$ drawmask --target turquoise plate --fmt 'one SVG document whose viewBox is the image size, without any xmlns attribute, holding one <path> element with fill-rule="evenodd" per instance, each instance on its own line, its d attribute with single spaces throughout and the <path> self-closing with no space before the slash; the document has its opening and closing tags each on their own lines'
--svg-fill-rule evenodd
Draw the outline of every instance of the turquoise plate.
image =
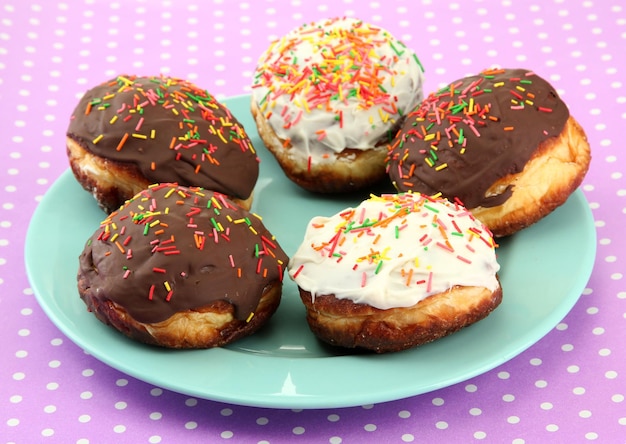
<svg viewBox="0 0 626 444">
<path fill-rule="evenodd" d="M 50 188 L 33 215 L 27 235 L 25 251 L 26 269 L 35 294 L 44 311 L 58 328 L 80 347 L 115 369 L 154 385 L 192 396 L 243 405 L 280 408 L 328 408 L 354 406 L 400 399 L 446 387 L 483 373 L 511 359 L 538 341 L 561 321 L 577 301 L 589 278 L 594 264 L 596 241 L 595 227 L 589 207 L 581 191 L 576 191 L 566 203 L 540 222 L 502 241 L 498 251 L 504 299 L 500 307 L 484 320 L 453 335 L 424 346 L 395 354 L 347 354 L 319 343 L 309 331 L 294 282 L 285 278 L 282 304 L 267 326 L 256 334 L 223 348 L 188 351 L 165 350 L 133 342 L 100 322 L 88 312 L 75 289 L 78 257 L 86 240 L 95 230 L 104 216 L 91 196 L 80 187 L 68 169 Z M 301 240 L 307 223 L 314 215 L 331 215 L 368 197 L 368 193 L 335 197 L 312 195 L 288 181 L 260 140 L 249 112 L 249 96 L 240 96 L 224 101 L 245 127 L 261 157 L 261 173 L 256 187 L 253 210 L 262 216 L 265 224 L 277 237 L 287 254 L 294 253 Z"/>
</svg>

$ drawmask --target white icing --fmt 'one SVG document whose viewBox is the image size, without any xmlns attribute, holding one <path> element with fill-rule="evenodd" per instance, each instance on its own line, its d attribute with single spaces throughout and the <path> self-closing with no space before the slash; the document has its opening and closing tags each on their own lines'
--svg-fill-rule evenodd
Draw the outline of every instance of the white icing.
<svg viewBox="0 0 626 444">
<path fill-rule="evenodd" d="M 423 99 L 423 72 L 415 53 L 384 30 L 351 18 L 325 20 L 298 28 L 273 43 L 259 59 L 252 89 L 253 99 L 266 117 L 279 138 L 290 141 L 300 156 L 319 158 L 330 153 L 338 153 L 347 148 L 364 150 L 372 148 L 395 126 L 401 116 L 412 110 Z M 314 102 L 323 87 L 344 99 L 323 100 L 319 108 Z M 373 78 L 368 72 L 376 71 L 377 83 L 364 85 L 352 77 L 359 66 L 362 79 Z M 315 68 L 323 74 L 334 64 L 338 67 L 332 78 L 330 74 L 319 76 L 312 75 Z M 352 47 L 352 53 L 341 56 L 329 56 L 331 49 L 337 53 Z M 283 76 L 276 73 L 284 69 L 290 74 Z M 366 99 L 374 95 L 377 103 Z M 350 91 L 359 93 L 350 97 Z"/>
<path fill-rule="evenodd" d="M 499 285 L 496 275 L 498 268 L 492 234 L 464 208 L 442 199 L 433 200 L 416 193 L 393 195 L 373 196 L 355 208 L 349 208 L 330 217 L 315 217 L 309 223 L 302 243 L 290 260 L 289 274 L 299 287 L 316 295 L 333 294 L 340 299 L 349 299 L 356 303 L 364 303 L 380 309 L 412 306 L 428 296 L 446 291 L 455 285 L 484 287 L 494 291 Z M 360 230 L 353 229 L 364 225 L 372 225 Z"/>
</svg>

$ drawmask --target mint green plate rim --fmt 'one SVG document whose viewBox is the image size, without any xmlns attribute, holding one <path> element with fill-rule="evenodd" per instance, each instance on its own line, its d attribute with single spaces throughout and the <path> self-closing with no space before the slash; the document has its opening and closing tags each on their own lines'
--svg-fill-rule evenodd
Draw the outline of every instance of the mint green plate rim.
<svg viewBox="0 0 626 444">
<path fill-rule="evenodd" d="M 352 354 L 321 344 L 309 331 L 295 284 L 287 278 L 284 284 L 281 306 L 269 323 L 256 334 L 223 348 L 183 351 L 161 349 L 133 342 L 100 322 L 88 312 L 76 289 L 78 257 L 86 240 L 97 228 L 104 215 L 89 194 L 82 189 L 67 169 L 44 195 L 31 220 L 25 242 L 25 266 L 32 288 L 42 309 L 63 334 L 92 356 L 123 373 L 156 386 L 195 397 L 247 406 L 299 409 L 348 407 L 396 400 L 444 388 L 484 373 L 512 359 L 544 337 L 562 320 L 577 302 L 589 279 L 595 262 L 596 230 L 589 206 L 581 190 L 575 191 L 564 205 L 536 224 L 500 242 L 498 253 L 504 302 L 486 319 L 459 332 L 430 344 L 400 353 L 380 355 L 361 353 Z M 331 215 L 368 197 L 369 192 L 330 197 L 310 194 L 288 181 L 259 138 L 249 110 L 249 95 L 222 100 L 246 128 L 261 159 L 261 172 L 254 194 L 253 210 L 260 215 L 288 254 L 292 254 L 299 244 L 308 221 L 316 214 Z M 384 184 L 377 192 L 392 191 Z"/>
</svg>

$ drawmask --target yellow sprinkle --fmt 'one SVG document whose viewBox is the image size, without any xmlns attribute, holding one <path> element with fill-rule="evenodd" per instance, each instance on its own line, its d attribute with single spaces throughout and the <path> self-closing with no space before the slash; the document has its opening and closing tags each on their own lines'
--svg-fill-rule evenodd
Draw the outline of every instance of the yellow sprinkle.
<svg viewBox="0 0 626 444">
<path fill-rule="evenodd" d="M 525 103 L 531 106 L 535 103 L 534 102 L 530 100 L 526 100 Z"/>
<path fill-rule="evenodd" d="M 112 98 L 116 95 L 112 94 L 109 94 L 107 95 L 102 98 L 103 100 L 107 100 Z"/>
<path fill-rule="evenodd" d="M 254 315 L 254 311 L 253 313 L 252 311 L 246 320 L 247 323 L 250 322 Z"/>
<path fill-rule="evenodd" d="M 154 129 L 152 129 L 150 134 L 150 138 L 152 139 L 156 138 L 155 137 L 156 130 Z"/>
<path fill-rule="evenodd" d="M 118 119 L 118 115 L 117 114 L 115 115 L 111 118 L 109 122 L 110 124 L 114 124 L 117 120 Z"/>
<path fill-rule="evenodd" d="M 499 83 L 495 83 L 494 86 L 495 87 L 499 87 L 504 85 L 504 82 L 497 82 Z"/>
<path fill-rule="evenodd" d="M 432 134 L 429 134 L 424 137 L 424 141 L 429 141 L 435 138 L 436 136 L 436 134 L 434 133 L 430 133 Z"/>
<path fill-rule="evenodd" d="M 172 107 L 174 108 L 171 108 L 172 112 L 176 115 L 178 116 L 179 112 L 175 109 L 177 108 Z"/>
<path fill-rule="evenodd" d="M 174 188 L 170 188 L 165 195 L 165 198 L 169 198 L 171 195 L 171 194 L 175 192 L 177 190 Z"/>
<path fill-rule="evenodd" d="M 111 238 L 110 240 L 111 242 L 115 242 L 115 240 L 119 237 L 119 233 L 115 233 Z"/>
<path fill-rule="evenodd" d="M 152 222 L 149 225 L 151 228 L 159 224 L 160 222 L 160 220 L 156 220 Z"/>
<path fill-rule="evenodd" d="M 91 141 L 95 144 L 96 144 L 104 137 L 103 134 L 101 134 Z"/>
<path fill-rule="evenodd" d="M 141 139 L 147 139 L 147 136 L 142 134 L 134 133 L 133 132 L 132 137 L 133 137 Z"/>
<path fill-rule="evenodd" d="M 165 287 L 168 292 L 171 290 L 171 287 L 168 281 L 165 281 L 164 284 Z"/>
<path fill-rule="evenodd" d="M 517 87 L 516 85 L 516 89 L 518 89 L 520 91 L 524 92 L 525 90 L 526 89 L 518 85 Z"/>
<path fill-rule="evenodd" d="M 447 163 L 443 163 L 441 164 L 436 167 L 435 168 L 436 171 L 439 171 L 448 167 Z"/>
<path fill-rule="evenodd" d="M 256 235 L 259 233 L 253 228 L 255 227 L 249 226 L 250 231 L 251 231 Z"/>
</svg>

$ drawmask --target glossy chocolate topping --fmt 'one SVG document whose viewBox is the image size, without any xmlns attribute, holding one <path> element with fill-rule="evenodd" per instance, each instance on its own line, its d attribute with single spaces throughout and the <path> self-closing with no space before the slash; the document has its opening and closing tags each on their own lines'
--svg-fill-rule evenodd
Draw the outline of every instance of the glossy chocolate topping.
<svg viewBox="0 0 626 444">
<path fill-rule="evenodd" d="M 259 170 L 258 159 L 251 142 L 240 124 L 228 109 L 207 92 L 184 80 L 161 76 L 155 77 L 119 76 L 86 92 L 75 109 L 70 122 L 67 135 L 91 153 L 111 160 L 135 165 L 150 183 L 176 182 L 182 185 L 196 186 L 221 192 L 233 197 L 244 199 L 249 197 L 258 177 Z"/>
<path fill-rule="evenodd" d="M 148 323 L 163 321 L 177 312 L 196 309 L 218 300 L 229 301 L 235 308 L 235 318 L 246 321 L 255 309 L 267 285 L 282 280 L 288 258 L 276 240 L 268 231 L 257 216 L 242 209 L 221 194 L 196 188 L 188 188 L 171 184 L 160 184 L 143 191 L 105 219 L 88 241 L 80 257 L 79 278 L 87 278 L 91 292 L 97 297 L 111 300 L 122 306 L 138 321 Z"/>
<path fill-rule="evenodd" d="M 521 69 L 501 69 L 487 71 L 454 82 L 426 98 L 407 118 L 391 145 L 387 165 L 389 176 L 399 191 L 417 191 L 423 194 L 434 195 L 439 193 L 450 200 L 459 200 L 468 208 L 497 206 L 506 201 L 512 194 L 511 186 L 498 195 L 484 196 L 493 183 L 502 177 L 521 172 L 541 142 L 560 134 L 569 116 L 569 110 L 552 86 L 534 73 Z"/>
</svg>

